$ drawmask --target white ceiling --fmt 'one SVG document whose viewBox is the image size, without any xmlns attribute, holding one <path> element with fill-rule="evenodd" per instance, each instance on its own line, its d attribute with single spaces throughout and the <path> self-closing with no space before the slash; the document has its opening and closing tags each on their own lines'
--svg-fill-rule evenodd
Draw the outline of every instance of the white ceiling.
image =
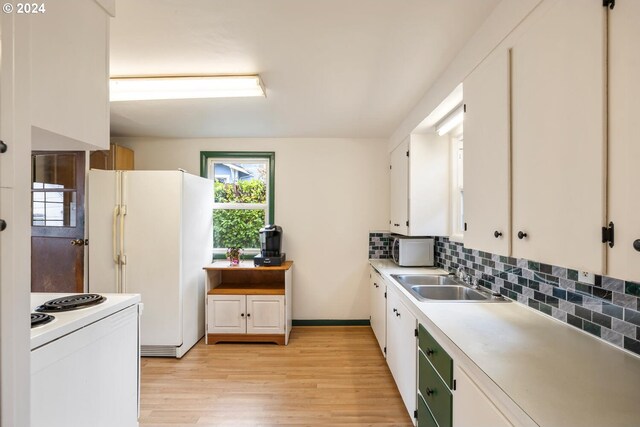
<svg viewBox="0 0 640 427">
<path fill-rule="evenodd" d="M 386 137 L 390 135 L 495 7 L 500 0 L 118 0 L 116 14 L 111 24 L 111 75 L 240 74 L 260 73 L 268 95 L 264 98 L 117 102 L 111 104 L 111 133 L 115 136 L 204 137 Z"/>
</svg>

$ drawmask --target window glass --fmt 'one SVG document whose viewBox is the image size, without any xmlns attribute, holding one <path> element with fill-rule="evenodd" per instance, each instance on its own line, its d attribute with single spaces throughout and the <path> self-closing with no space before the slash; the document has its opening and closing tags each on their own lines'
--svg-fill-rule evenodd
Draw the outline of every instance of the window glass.
<svg viewBox="0 0 640 427">
<path fill-rule="evenodd" d="M 213 235 L 214 245 L 214 253 L 219 254 L 225 253 L 227 248 L 234 247 L 242 247 L 246 253 L 257 253 L 260 247 L 259 236 L 259 229 L 273 221 L 273 175 L 273 153 L 246 153 L 203 152 L 201 155 L 203 174 L 213 181 L 214 189 Z"/>
</svg>

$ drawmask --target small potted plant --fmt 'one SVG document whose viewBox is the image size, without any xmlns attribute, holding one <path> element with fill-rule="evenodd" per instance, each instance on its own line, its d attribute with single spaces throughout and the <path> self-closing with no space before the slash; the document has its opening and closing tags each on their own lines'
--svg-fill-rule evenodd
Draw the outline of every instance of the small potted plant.
<svg viewBox="0 0 640 427">
<path fill-rule="evenodd" d="M 238 266 L 240 261 L 241 256 L 243 252 L 243 248 L 239 247 L 229 247 L 226 252 L 226 256 L 230 263 L 230 266 Z"/>
</svg>

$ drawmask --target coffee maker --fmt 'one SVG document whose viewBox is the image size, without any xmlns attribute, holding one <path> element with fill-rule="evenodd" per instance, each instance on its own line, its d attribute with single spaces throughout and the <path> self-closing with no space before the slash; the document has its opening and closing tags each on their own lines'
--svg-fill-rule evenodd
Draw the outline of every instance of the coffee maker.
<svg viewBox="0 0 640 427">
<path fill-rule="evenodd" d="M 259 230 L 261 250 L 259 254 L 254 257 L 254 266 L 279 266 L 283 264 L 286 259 L 286 254 L 281 253 L 282 237 L 282 227 L 275 225 L 267 225 Z"/>
</svg>

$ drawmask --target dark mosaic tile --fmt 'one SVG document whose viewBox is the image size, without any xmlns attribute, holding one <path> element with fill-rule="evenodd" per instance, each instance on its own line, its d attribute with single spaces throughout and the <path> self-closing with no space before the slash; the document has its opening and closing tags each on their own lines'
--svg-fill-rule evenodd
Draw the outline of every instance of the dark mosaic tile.
<svg viewBox="0 0 640 427">
<path fill-rule="evenodd" d="M 552 266 L 547 264 L 541 263 L 540 266 L 540 271 L 546 274 L 552 274 Z"/>
<path fill-rule="evenodd" d="M 637 327 L 636 334 L 636 339 L 639 340 L 640 340 L 640 327 Z"/>
<path fill-rule="evenodd" d="M 559 304 L 558 298 L 551 296 L 547 295 L 545 301 L 547 304 L 553 307 L 558 308 Z"/>
<path fill-rule="evenodd" d="M 602 287 L 602 276 L 598 275 L 595 275 L 594 278 L 594 286 L 597 287 Z"/>
<path fill-rule="evenodd" d="M 531 270 L 535 271 L 539 271 L 540 269 L 540 263 L 532 261 L 528 261 L 528 268 Z"/>
<path fill-rule="evenodd" d="M 602 326 L 608 329 L 611 329 L 611 321 L 612 323 L 611 317 L 610 317 L 596 312 L 592 312 L 592 321 L 597 324 Z"/>
<path fill-rule="evenodd" d="M 583 302 L 583 297 L 580 295 L 576 294 L 572 292 L 567 291 L 567 301 L 577 304 L 580 304 L 580 306 Z"/>
<path fill-rule="evenodd" d="M 624 348 L 637 354 L 640 355 L 640 341 L 631 339 L 631 338 L 625 336 L 624 339 Z"/>
<path fill-rule="evenodd" d="M 540 292 L 535 291 L 534 294 L 534 298 L 535 300 L 543 302 L 546 301 L 546 295 Z"/>
<path fill-rule="evenodd" d="M 571 280 L 576 281 L 578 280 L 578 271 L 576 270 L 569 269 L 567 272 L 567 278 Z"/>
<path fill-rule="evenodd" d="M 640 297 L 640 283 L 627 281 L 626 283 L 625 281 L 625 293 L 629 295 L 633 295 L 639 297 Z"/>
<path fill-rule="evenodd" d="M 539 306 L 539 310 L 546 314 L 550 316 L 552 315 L 552 307 L 546 304 L 542 303 L 540 303 Z"/>
<path fill-rule="evenodd" d="M 583 324 L 583 320 L 577 317 L 570 314 L 567 314 L 567 323 L 569 323 L 569 324 L 579 328 L 582 329 Z"/>
<path fill-rule="evenodd" d="M 539 310 L 540 304 L 540 302 L 530 298 L 529 300 L 528 298 L 528 303 L 529 307 L 531 307 L 535 309 Z"/>
<path fill-rule="evenodd" d="M 625 321 L 633 324 L 637 326 L 640 326 L 640 312 L 634 311 L 636 310 L 625 309 L 624 318 Z"/>
<path fill-rule="evenodd" d="M 602 313 L 612 317 L 615 317 L 622 320 L 624 316 L 624 312 L 623 308 L 605 302 L 602 306 Z"/>
<path fill-rule="evenodd" d="M 547 283 L 554 285 L 558 285 L 559 283 L 559 278 L 555 276 L 551 275 L 547 275 L 545 278 Z"/>
<path fill-rule="evenodd" d="M 584 293 L 590 295 L 592 294 L 592 286 L 577 282 L 575 287 L 576 291 Z"/>
<path fill-rule="evenodd" d="M 553 291 L 553 296 L 560 299 L 567 299 L 567 291 L 560 288 L 554 288 Z"/>
<path fill-rule="evenodd" d="M 612 300 L 612 292 L 602 288 L 597 287 L 593 287 L 592 290 L 594 296 L 600 298 L 610 301 Z"/>
<path fill-rule="evenodd" d="M 590 320 L 592 320 L 592 312 L 589 310 L 579 306 L 575 306 L 575 315 L 583 319 Z"/>
<path fill-rule="evenodd" d="M 601 336 L 601 326 L 595 324 L 591 322 L 585 320 L 583 323 L 583 330 L 599 337 Z"/>
</svg>

